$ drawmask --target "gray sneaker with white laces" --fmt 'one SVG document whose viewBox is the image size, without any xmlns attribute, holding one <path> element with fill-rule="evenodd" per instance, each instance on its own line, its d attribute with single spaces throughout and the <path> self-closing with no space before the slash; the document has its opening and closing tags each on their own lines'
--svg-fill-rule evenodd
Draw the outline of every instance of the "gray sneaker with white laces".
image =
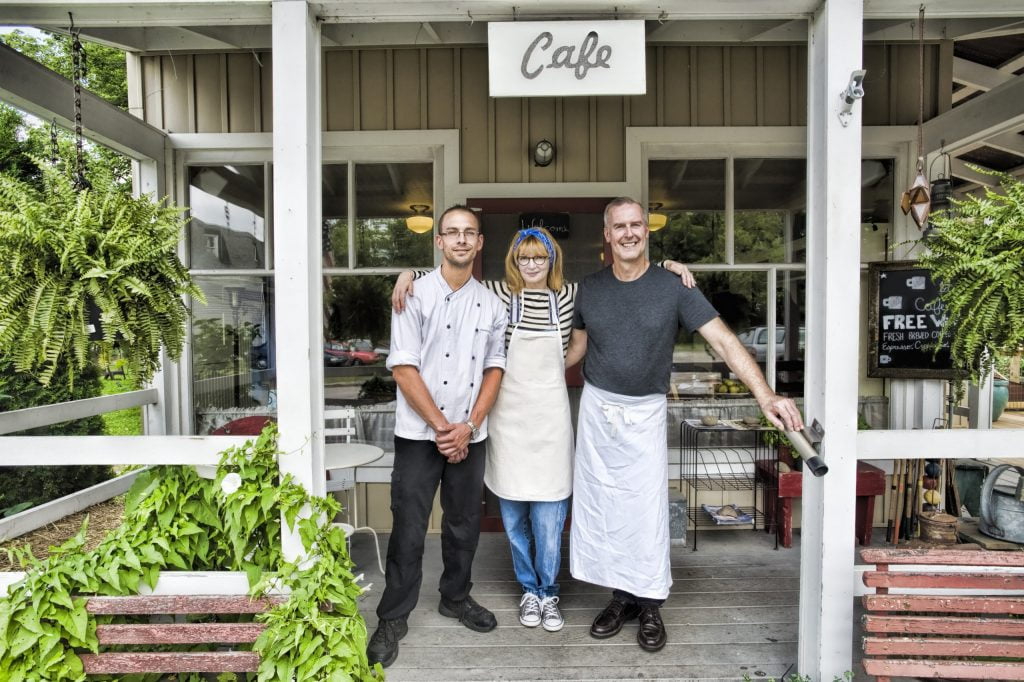
<svg viewBox="0 0 1024 682">
<path fill-rule="evenodd" d="M 545 630 L 551 632 L 556 632 L 562 629 L 564 624 L 564 620 L 557 605 L 559 601 L 559 596 L 551 596 L 543 599 L 540 604 L 542 624 Z"/>
<path fill-rule="evenodd" d="M 526 591 L 521 598 L 519 619 L 522 625 L 529 627 L 535 627 L 541 624 L 542 619 L 541 612 L 541 602 L 537 595 Z"/>
</svg>

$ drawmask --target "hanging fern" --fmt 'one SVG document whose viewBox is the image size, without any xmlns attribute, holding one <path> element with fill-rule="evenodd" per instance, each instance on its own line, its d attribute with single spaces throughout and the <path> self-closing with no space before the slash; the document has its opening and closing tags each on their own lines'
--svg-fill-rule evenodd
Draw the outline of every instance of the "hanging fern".
<svg viewBox="0 0 1024 682">
<path fill-rule="evenodd" d="M 108 359 L 115 349 L 124 357 L 126 370 L 141 384 L 149 381 L 159 367 L 161 346 L 174 360 L 181 356 L 188 312 L 182 298 L 186 294 L 204 300 L 176 253 L 185 224 L 181 209 L 146 198 L 132 198 L 108 176 L 97 173 L 91 189 L 76 191 L 69 176 L 43 162 L 34 160 L 42 174 L 42 187 L 0 173 L 0 354 L 11 359 L 19 371 L 31 373 L 47 386 L 60 363 L 71 363 L 81 370 L 93 355 L 87 329 L 89 304 L 99 307 L 104 338 L 96 343 L 101 358 Z"/>
<path fill-rule="evenodd" d="M 932 217 L 937 230 L 927 238 L 926 245 L 929 250 L 919 261 L 930 270 L 941 289 L 940 298 L 949 317 L 943 333 L 951 338 L 951 352 L 956 365 L 970 372 L 971 380 L 977 383 L 991 371 L 998 351 L 1015 349 L 1024 343 L 1024 184 L 1008 174 L 993 173 L 999 180 L 1004 195 L 986 187 L 984 197 L 969 196 L 962 200 L 953 200 L 953 210 Z"/>
</svg>

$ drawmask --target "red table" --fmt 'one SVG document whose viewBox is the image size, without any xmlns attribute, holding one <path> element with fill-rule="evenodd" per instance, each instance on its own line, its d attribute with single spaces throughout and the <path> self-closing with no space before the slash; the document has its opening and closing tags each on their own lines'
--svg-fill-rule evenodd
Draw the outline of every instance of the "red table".
<svg viewBox="0 0 1024 682">
<path fill-rule="evenodd" d="M 776 528 L 777 536 L 783 547 L 792 547 L 792 499 L 802 497 L 803 471 L 792 471 L 778 474 L 775 461 L 761 460 L 756 463 L 758 479 L 764 482 L 766 489 L 765 495 L 766 533 L 771 526 Z M 856 482 L 856 515 L 855 528 L 856 536 L 861 545 L 870 545 L 874 512 L 875 496 L 885 492 L 885 474 L 881 469 L 865 462 L 858 462 Z"/>
</svg>

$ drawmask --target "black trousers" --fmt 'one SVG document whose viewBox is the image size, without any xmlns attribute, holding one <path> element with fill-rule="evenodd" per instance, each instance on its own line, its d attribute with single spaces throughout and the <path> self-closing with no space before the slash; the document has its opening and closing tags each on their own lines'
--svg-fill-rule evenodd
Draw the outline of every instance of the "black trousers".
<svg viewBox="0 0 1024 682">
<path fill-rule="evenodd" d="M 458 602 L 468 596 L 471 588 L 471 569 L 479 539 L 484 472 L 486 455 L 484 442 L 470 444 L 467 459 L 452 465 L 441 455 L 433 441 L 410 440 L 396 436 L 391 488 L 392 531 L 387 552 L 385 588 L 376 612 L 380 619 L 405 618 L 416 606 L 422 580 L 422 561 L 427 527 L 435 493 L 440 483 L 442 516 L 441 528 L 443 570 L 439 585 L 441 596 Z"/>
<path fill-rule="evenodd" d="M 634 603 L 642 607 L 647 606 L 655 606 L 660 608 L 667 600 L 661 599 L 657 599 L 638 597 L 626 591 L 615 589 L 613 592 L 613 597 L 627 604 Z"/>
</svg>

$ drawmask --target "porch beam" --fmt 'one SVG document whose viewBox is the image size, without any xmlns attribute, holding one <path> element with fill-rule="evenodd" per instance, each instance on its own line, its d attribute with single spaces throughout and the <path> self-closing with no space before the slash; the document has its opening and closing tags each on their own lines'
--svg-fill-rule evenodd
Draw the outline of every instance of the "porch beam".
<svg viewBox="0 0 1024 682">
<path fill-rule="evenodd" d="M 852 667 L 854 553 L 850 538 L 854 523 L 853 493 L 856 481 L 856 429 L 858 374 L 856 365 L 844 360 L 857 356 L 860 331 L 857 316 L 849 313 L 858 308 L 858 289 L 860 252 L 860 164 L 850 162 L 861 158 L 862 102 L 855 102 L 847 126 L 839 120 L 841 93 L 846 89 L 852 71 L 862 68 L 863 7 L 860 0 L 830 0 L 822 3 L 810 20 L 808 39 L 808 96 L 807 215 L 809 228 L 807 236 L 807 292 L 807 356 L 805 388 L 805 422 L 819 421 L 825 432 L 822 453 L 830 469 L 822 479 L 804 475 L 802 525 L 798 672 L 815 680 L 839 678 Z"/>
<path fill-rule="evenodd" d="M 278 418 L 281 450 L 289 454 L 280 458 L 281 475 L 290 474 L 311 494 L 322 496 L 325 492 L 324 442 L 324 391 L 322 357 L 323 335 L 321 231 L 321 100 L 320 81 L 321 39 L 318 19 L 306 0 L 273 0 L 273 120 L 289 124 L 275 126 L 273 134 L 275 276 L 277 329 L 288 330 L 278 339 Z M 283 551 L 288 559 L 301 557 L 303 550 L 297 533 L 288 533 L 285 526 L 282 533 Z"/>
<path fill-rule="evenodd" d="M 221 451 L 231 447 L 239 447 L 253 437 L 231 436 L 2 436 L 0 440 L 0 472 L 6 466 L 97 465 L 218 465 Z"/>
<path fill-rule="evenodd" d="M 953 57 L 953 81 L 976 90 L 989 91 L 1011 80 L 1015 77 L 1013 73 L 1009 73 L 959 57 Z"/>
<path fill-rule="evenodd" d="M 1019 429 L 954 429 L 950 430 L 912 429 L 893 430 L 864 430 L 856 433 L 858 459 L 872 461 L 926 456 L 937 459 L 951 459 L 971 457 L 979 453 L 997 453 L 1000 458 L 1024 458 L 1024 440 Z"/>
<path fill-rule="evenodd" d="M 966 146 L 994 135 L 1024 127 L 1024 109 L 1020 104 L 1024 99 L 1024 76 L 1016 76 L 1011 80 L 926 122 L 923 127 L 925 154 L 943 149 L 947 152 L 954 153 Z"/>
<path fill-rule="evenodd" d="M 74 129 L 74 86 L 70 80 L 5 45 L 0 45 L 0 99 L 23 111 L 39 117 L 46 121 L 56 118 L 58 125 L 68 129 Z M 151 159 L 163 163 L 165 133 L 111 104 L 84 88 L 81 92 L 83 133 L 89 139 L 137 160 Z"/>
<path fill-rule="evenodd" d="M 994 148 L 1019 155 L 1024 156 L 1024 137 L 1014 132 L 1007 132 L 989 138 L 984 141 L 985 144 Z"/>
</svg>

